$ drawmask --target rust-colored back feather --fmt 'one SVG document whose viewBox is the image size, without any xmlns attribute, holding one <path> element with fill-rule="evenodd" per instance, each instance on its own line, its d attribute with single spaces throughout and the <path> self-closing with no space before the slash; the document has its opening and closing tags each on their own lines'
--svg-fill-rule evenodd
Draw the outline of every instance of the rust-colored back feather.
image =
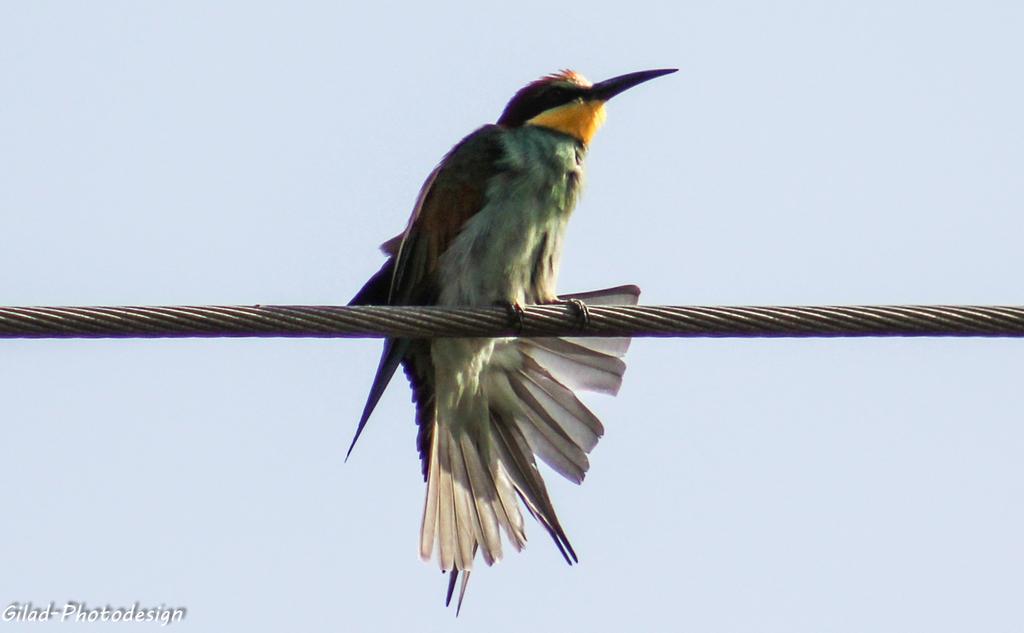
<svg viewBox="0 0 1024 633">
<path fill-rule="evenodd" d="M 497 170 L 503 152 L 500 137 L 505 131 L 496 125 L 487 125 L 477 130 L 458 143 L 444 158 L 425 184 L 396 253 L 394 276 L 391 286 L 391 305 L 420 305 L 432 303 L 436 300 L 436 285 L 435 280 L 440 258 L 468 220 L 481 210 L 486 203 L 486 185 Z"/>
<path fill-rule="evenodd" d="M 468 135 L 449 152 L 431 174 L 423 186 L 405 231 L 382 245 L 382 250 L 392 256 L 351 301 L 351 305 L 431 305 L 437 301 L 438 287 L 436 276 L 440 259 L 467 221 L 482 209 L 486 202 L 486 184 L 497 169 L 503 153 L 500 135 L 506 132 L 497 125 L 487 125 Z M 399 364 L 403 365 L 411 383 L 418 408 L 418 424 L 432 423 L 433 384 L 429 377 L 429 347 L 404 339 L 387 339 L 380 363 L 350 448 L 350 453 Z M 425 469 L 429 456 L 429 430 L 421 430 L 419 445 Z"/>
</svg>

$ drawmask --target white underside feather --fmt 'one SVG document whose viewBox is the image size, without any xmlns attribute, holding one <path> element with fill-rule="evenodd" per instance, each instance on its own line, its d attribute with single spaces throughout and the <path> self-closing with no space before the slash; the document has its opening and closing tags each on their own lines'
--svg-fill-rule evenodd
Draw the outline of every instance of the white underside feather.
<svg viewBox="0 0 1024 633">
<path fill-rule="evenodd" d="M 581 483 L 589 466 L 588 453 L 595 447 L 604 430 L 599 420 L 576 396 L 569 387 L 615 394 L 626 366 L 621 359 L 630 339 L 553 338 L 539 339 L 457 340 L 437 340 L 431 344 L 438 380 L 458 395 L 450 399 L 439 396 L 434 424 L 419 552 L 427 560 L 436 552 L 442 571 L 470 571 L 477 549 L 488 566 L 502 559 L 502 534 L 517 551 L 527 542 L 517 498 L 522 500 L 531 514 L 548 530 L 568 560 L 575 557 L 556 516 L 536 463 L 536 456 L 570 481 Z M 588 292 L 585 301 L 597 305 L 608 303 L 637 303 L 637 292 L 612 289 L 607 296 Z"/>
</svg>

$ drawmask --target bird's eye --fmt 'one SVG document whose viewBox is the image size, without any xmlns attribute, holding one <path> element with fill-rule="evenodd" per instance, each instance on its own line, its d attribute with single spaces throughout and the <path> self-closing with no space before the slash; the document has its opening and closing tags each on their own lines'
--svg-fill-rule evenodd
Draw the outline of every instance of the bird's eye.
<svg viewBox="0 0 1024 633">
<path fill-rule="evenodd" d="M 582 97 L 578 95 L 576 91 L 568 88 L 559 88 L 555 93 L 555 97 L 558 103 L 565 104 L 582 101 Z"/>
</svg>

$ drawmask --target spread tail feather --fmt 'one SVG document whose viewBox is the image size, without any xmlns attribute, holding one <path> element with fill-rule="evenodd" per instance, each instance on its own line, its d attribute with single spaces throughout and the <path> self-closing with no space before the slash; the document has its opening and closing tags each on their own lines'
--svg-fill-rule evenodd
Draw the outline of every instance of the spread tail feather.
<svg viewBox="0 0 1024 633">
<path fill-rule="evenodd" d="M 423 420 L 430 425 L 430 443 L 425 455 L 427 487 L 420 541 L 420 556 L 427 561 L 436 551 L 441 569 L 451 573 L 447 598 L 450 602 L 459 572 L 466 582 L 478 549 L 488 566 L 502 559 L 502 534 L 517 551 L 527 543 L 517 497 L 544 527 L 570 565 L 578 559 L 559 521 L 537 465 L 537 457 L 572 482 L 581 483 L 589 466 L 588 455 L 605 431 L 599 420 L 575 395 L 571 388 L 615 394 L 620 386 L 625 365 L 621 359 L 629 344 L 629 339 L 549 338 L 541 339 L 500 339 L 475 345 L 492 345 L 476 381 L 459 378 L 451 383 L 466 390 L 449 403 L 439 395 L 454 386 L 434 385 L 437 390 L 435 414 Z M 634 285 L 571 296 L 593 304 L 636 304 L 639 292 Z M 469 345 L 438 340 L 431 343 L 435 363 L 446 345 Z M 451 373 L 435 364 L 434 373 L 439 380 Z M 460 398 L 472 405 L 456 403 Z"/>
</svg>

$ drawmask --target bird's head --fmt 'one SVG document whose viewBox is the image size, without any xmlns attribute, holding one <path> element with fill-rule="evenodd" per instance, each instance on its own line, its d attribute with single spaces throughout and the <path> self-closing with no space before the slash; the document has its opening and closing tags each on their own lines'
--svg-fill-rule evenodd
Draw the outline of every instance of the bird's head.
<svg viewBox="0 0 1024 633">
<path fill-rule="evenodd" d="M 651 79 L 675 72 L 677 69 L 660 69 L 630 73 L 592 84 L 580 74 L 571 70 L 566 70 L 543 77 L 520 89 L 508 103 L 497 123 L 505 127 L 517 127 L 531 125 L 552 129 L 572 136 L 585 144 L 589 143 L 605 119 L 604 103 L 621 92 Z"/>
</svg>

